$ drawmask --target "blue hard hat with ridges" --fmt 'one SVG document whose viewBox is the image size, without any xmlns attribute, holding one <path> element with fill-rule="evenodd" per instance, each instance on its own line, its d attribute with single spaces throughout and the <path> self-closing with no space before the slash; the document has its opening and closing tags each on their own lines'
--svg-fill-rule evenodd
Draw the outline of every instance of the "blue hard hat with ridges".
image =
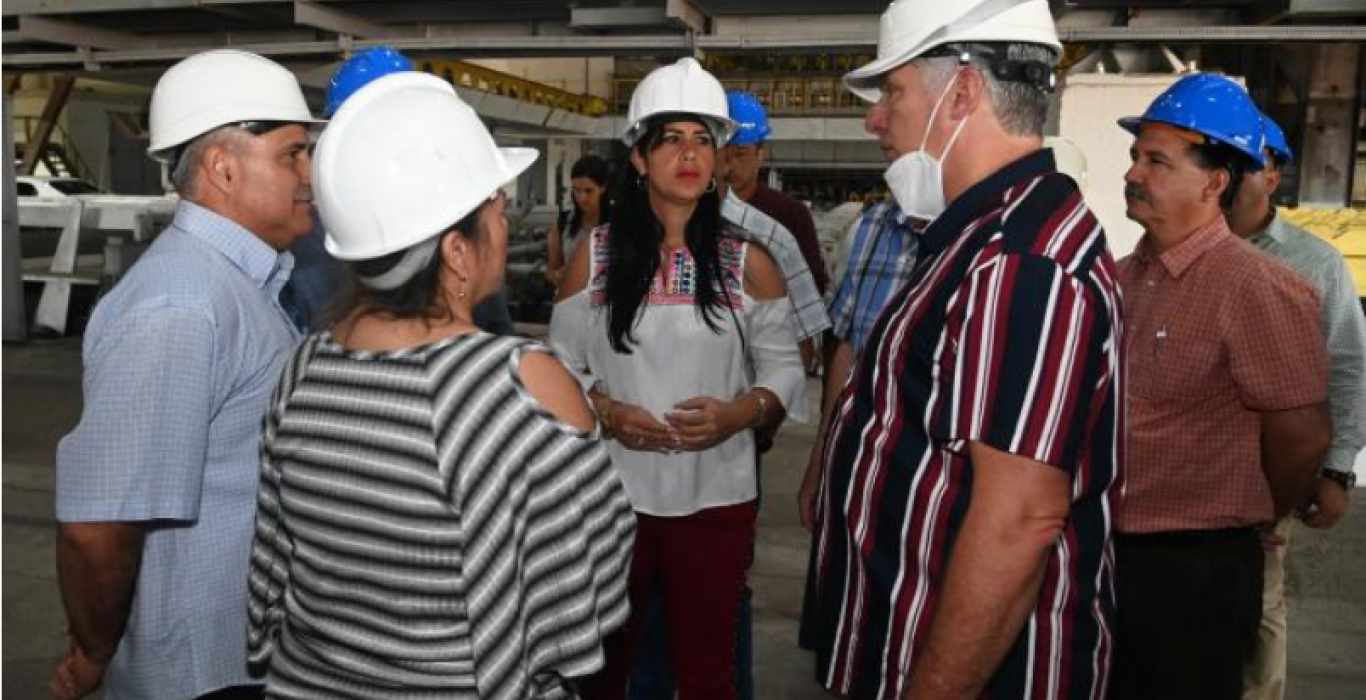
<svg viewBox="0 0 1366 700">
<path fill-rule="evenodd" d="M 1239 85 L 1226 77 L 1205 73 L 1196 73 L 1181 78 L 1153 101 L 1142 116 L 1125 118 L 1118 120 L 1120 126 L 1137 136 L 1143 122 L 1161 122 L 1203 135 L 1212 142 L 1226 144 L 1261 165 L 1264 161 L 1263 149 L 1265 140 L 1261 114 L 1246 91 Z"/>
<path fill-rule="evenodd" d="M 737 128 L 729 141 L 730 145 L 744 145 L 761 143 L 770 135 L 771 131 L 766 111 L 757 97 L 746 91 L 733 90 L 727 92 L 728 111 L 731 119 L 737 123 Z"/>
<path fill-rule="evenodd" d="M 350 96 L 363 87 L 376 79 L 393 73 L 410 71 L 414 69 L 411 61 L 396 50 L 386 46 L 376 46 L 359 52 L 345 62 L 335 73 L 329 85 L 324 113 L 329 119 Z"/>
<path fill-rule="evenodd" d="M 1267 149 L 1271 151 L 1277 161 L 1282 164 L 1292 162 L 1293 154 L 1282 128 L 1272 119 L 1263 113 L 1262 117 Z"/>
</svg>

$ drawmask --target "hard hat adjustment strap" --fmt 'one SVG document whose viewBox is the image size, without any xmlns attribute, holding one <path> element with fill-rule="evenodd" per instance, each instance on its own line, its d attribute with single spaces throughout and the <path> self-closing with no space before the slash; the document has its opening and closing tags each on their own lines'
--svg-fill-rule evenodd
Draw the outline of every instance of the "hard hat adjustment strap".
<svg viewBox="0 0 1366 700">
<path fill-rule="evenodd" d="M 1022 83 L 1034 86 L 1046 93 L 1052 93 L 1056 88 L 1056 76 L 1051 65 L 1043 61 L 1033 60 L 1011 59 L 1004 56 L 1005 46 L 986 44 L 970 44 L 946 44 L 932 49 L 921 56 L 921 58 L 951 57 L 957 58 L 959 65 L 969 65 L 974 56 L 985 62 L 990 73 L 997 81 Z"/>
<path fill-rule="evenodd" d="M 379 291 L 386 291 L 395 289 L 406 283 L 430 262 L 437 249 L 441 236 L 435 236 L 407 249 L 398 263 L 382 274 L 371 277 L 357 276 L 357 280 L 367 288 Z"/>
<path fill-rule="evenodd" d="M 1045 62 L 1033 60 L 1021 60 L 992 57 L 987 57 L 991 72 L 995 79 L 999 81 L 1016 82 L 1031 85 L 1047 93 L 1053 92 L 1056 88 L 1056 76 L 1051 67 Z"/>
</svg>

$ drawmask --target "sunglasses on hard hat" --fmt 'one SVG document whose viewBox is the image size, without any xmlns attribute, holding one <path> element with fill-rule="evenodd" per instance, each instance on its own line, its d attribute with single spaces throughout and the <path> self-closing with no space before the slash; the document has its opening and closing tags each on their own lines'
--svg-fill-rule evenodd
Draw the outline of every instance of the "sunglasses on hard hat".
<svg viewBox="0 0 1366 700">
<path fill-rule="evenodd" d="M 297 123 L 298 122 L 280 121 L 242 121 L 230 125 L 246 131 L 254 136 L 261 136 L 283 127 Z"/>
<path fill-rule="evenodd" d="M 968 65 L 974 56 L 983 60 L 992 76 L 998 81 L 1020 83 L 1032 86 L 1047 94 L 1056 90 L 1056 76 L 1051 66 L 1044 62 L 1035 60 L 1019 60 L 1006 58 L 1007 45 L 981 44 L 960 45 L 948 44 L 931 49 L 923 54 L 921 58 L 942 57 L 956 57 L 960 65 Z"/>
</svg>

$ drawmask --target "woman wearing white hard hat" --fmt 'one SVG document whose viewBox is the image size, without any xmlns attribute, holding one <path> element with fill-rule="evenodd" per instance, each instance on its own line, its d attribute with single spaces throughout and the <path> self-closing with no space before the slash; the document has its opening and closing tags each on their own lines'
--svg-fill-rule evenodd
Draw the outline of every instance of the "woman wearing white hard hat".
<svg viewBox="0 0 1366 700">
<path fill-rule="evenodd" d="M 481 333 L 470 320 L 473 306 L 500 287 L 508 236 L 501 187 L 535 161 L 534 149 L 498 149 L 473 111 L 440 79 L 417 72 L 382 77 L 358 91 L 338 111 L 318 143 L 313 176 L 330 254 L 349 262 L 359 284 L 349 313 L 330 330 L 309 337 L 287 365 L 266 420 L 251 581 L 249 646 L 254 664 L 265 669 L 268 697 L 292 698 L 345 697 L 565 698 L 571 681 L 602 666 L 602 637 L 626 622 L 625 584 L 633 529 L 630 505 L 597 434 L 590 409 L 573 377 L 538 342 Z"/>
<path fill-rule="evenodd" d="M 757 505 L 756 451 L 752 428 L 782 420 L 784 413 L 805 419 L 805 380 L 791 311 L 778 268 L 763 249 L 745 244 L 722 219 L 713 175 L 718 146 L 733 129 L 722 85 L 690 58 L 647 75 L 632 97 L 624 140 L 630 147 L 630 173 L 624 179 L 609 222 L 578 247 L 565 273 L 550 330 L 551 342 L 588 386 L 599 418 L 614 440 L 608 446 L 637 514 L 637 534 L 630 586 L 633 610 L 641 610 L 655 582 L 663 583 L 671 659 L 681 699 L 735 698 L 734 640 L 741 593 L 748 571 Z M 634 622 L 609 645 L 607 668 L 588 687 L 589 698 L 623 698 L 636 643 Z"/>
</svg>

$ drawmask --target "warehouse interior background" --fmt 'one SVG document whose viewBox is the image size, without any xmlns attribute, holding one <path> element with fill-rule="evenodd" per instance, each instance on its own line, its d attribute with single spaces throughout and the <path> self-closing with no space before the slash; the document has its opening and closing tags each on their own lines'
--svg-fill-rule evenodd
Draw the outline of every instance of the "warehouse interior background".
<svg viewBox="0 0 1366 700">
<path fill-rule="evenodd" d="M 886 3 L 878 0 L 580 0 L 576 2 L 441 0 L 10 0 L 3 7 L 5 121 L 18 175 L 80 178 L 122 202 L 98 195 L 86 196 L 83 230 L 63 247 L 59 231 L 75 219 L 23 181 L 14 224 L 43 234 L 26 233 L 5 289 L 27 292 L 23 306 L 6 294 L 6 339 L 38 327 L 62 332 L 80 327 L 86 300 L 126 269 L 168 210 L 163 174 L 146 155 L 148 96 L 161 71 L 180 58 L 211 47 L 235 47 L 269 56 L 294 70 L 318 108 L 334 68 L 355 50 L 384 43 L 405 52 L 424 70 L 450 80 L 504 142 L 541 148 L 543 158 L 511 188 L 518 216 L 508 278 L 516 317 L 543 322 L 550 293 L 537 272 L 544 263 L 543 235 L 558 208 L 568 203 L 568 168 L 581 153 L 622 154 L 616 139 L 633 86 L 653 66 L 694 54 L 729 87 L 753 91 L 774 118 L 766 171 L 769 182 L 810 203 L 827 246 L 834 247 L 866 197 L 884 196 L 882 155 L 861 125 L 865 106 L 840 86 L 839 77 L 874 53 L 878 18 Z M 1129 252 L 1141 231 L 1123 216 L 1122 179 L 1129 140 L 1113 119 L 1135 113 L 1183 72 L 1218 71 L 1243 81 L 1256 101 L 1285 128 L 1296 155 L 1277 196 L 1292 220 L 1333 241 L 1348 258 L 1362 294 L 1366 293 L 1366 5 L 1362 0 L 1054 0 L 1051 4 L 1066 46 L 1049 133 L 1074 142 L 1088 158 L 1087 199 L 1103 221 L 1116 255 Z"/>
<path fill-rule="evenodd" d="M 862 125 L 866 106 L 841 87 L 840 76 L 873 57 L 884 0 L 88 0 L 6 0 L 3 6 L 3 87 L 5 149 L 3 287 L 6 406 L 40 412 L 48 390 L 79 393 L 79 377 L 55 379 L 47 358 L 15 356 L 14 343 L 48 343 L 79 334 L 94 302 L 116 281 L 169 218 L 175 204 L 159 166 L 147 157 L 147 113 L 152 87 L 168 65 L 207 48 L 231 47 L 266 55 L 294 71 L 318 113 L 332 72 L 351 54 L 369 46 L 390 45 L 453 85 L 489 125 L 499 143 L 540 148 L 542 159 L 508 189 L 515 206 L 507 278 L 514 319 L 529 325 L 546 322 L 552 290 L 543 278 L 545 230 L 569 198 L 569 168 L 581 154 L 625 155 L 618 138 L 632 89 L 651 68 L 694 55 L 728 87 L 750 90 L 768 107 L 773 126 L 766 169 L 768 181 L 810 204 L 826 251 L 833 251 L 867 199 L 885 196 L 883 155 Z M 1296 158 L 1287 168 L 1277 201 L 1289 219 L 1333 243 L 1349 262 L 1359 295 L 1366 297 L 1366 0 L 1050 0 L 1066 50 L 1058 70 L 1059 88 L 1045 132 L 1074 143 L 1086 157 L 1085 196 L 1103 222 L 1117 258 L 1129 252 L 1142 232 L 1124 216 L 1123 183 L 1131 137 L 1114 122 L 1137 113 L 1185 72 L 1214 70 L 1243 82 L 1256 102 L 1284 127 Z M 22 499 L 52 496 L 39 447 L 74 417 L 64 408 L 41 430 L 5 419 L 5 584 L 51 585 L 39 530 L 51 522 L 51 508 Z M 1317 618 L 1326 624 L 1324 685 L 1311 697 L 1354 697 L 1366 680 L 1366 563 L 1335 579 Z M 46 629 L 32 651 L 5 645 L 5 690 L 25 697 L 61 637 Z M 13 598 L 5 585 L 5 625 L 56 625 L 51 589 Z M 1358 503 L 1348 532 L 1303 542 L 1360 562 L 1366 552 L 1366 509 Z M 760 682 L 768 697 L 813 697 L 787 690 L 790 678 Z M 760 604 L 781 611 L 794 604 L 788 593 L 770 594 Z M 78 362 L 79 343 L 45 347 Z M 40 561 L 10 559 L 15 547 Z M 769 534 L 767 543 L 786 545 L 785 535 Z M 1328 576 L 1317 563 L 1301 573 Z"/>
</svg>

